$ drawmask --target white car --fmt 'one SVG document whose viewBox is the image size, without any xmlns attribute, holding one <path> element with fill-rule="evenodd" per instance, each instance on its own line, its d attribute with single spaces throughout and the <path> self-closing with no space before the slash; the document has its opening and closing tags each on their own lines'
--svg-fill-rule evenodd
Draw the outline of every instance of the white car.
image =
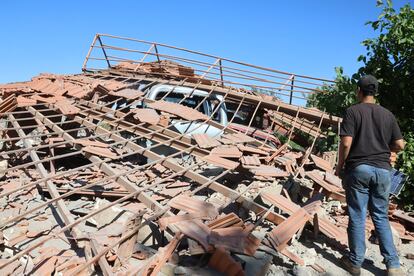
<svg viewBox="0 0 414 276">
<path fill-rule="evenodd" d="M 184 99 L 184 100 L 181 104 L 188 107 L 195 108 L 202 102 L 198 110 L 209 117 L 211 116 L 217 105 L 219 105 L 218 110 L 214 113 L 213 120 L 219 123 L 223 126 L 227 126 L 228 122 L 228 119 L 226 111 L 226 107 L 222 96 L 213 94 L 209 95 L 206 91 L 199 90 L 187 87 L 179 87 L 169 85 L 159 84 L 150 88 L 146 93 L 146 98 L 153 100 L 158 100 L 162 99 L 168 102 L 178 103 Z M 218 137 L 222 134 L 222 130 L 207 123 L 194 121 L 192 122 L 184 122 L 180 120 L 172 120 L 173 125 L 179 133 L 186 134 L 188 135 L 205 133 L 212 137 Z M 204 100 L 207 96 L 208 98 Z"/>
</svg>

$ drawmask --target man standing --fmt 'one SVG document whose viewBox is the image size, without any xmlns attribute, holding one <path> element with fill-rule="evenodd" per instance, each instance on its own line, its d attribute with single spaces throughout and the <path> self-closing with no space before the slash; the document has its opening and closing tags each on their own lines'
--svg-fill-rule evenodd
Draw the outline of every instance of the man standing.
<svg viewBox="0 0 414 276">
<path fill-rule="evenodd" d="M 349 215 L 348 234 L 348 240 L 350 253 L 348 258 L 342 258 L 345 267 L 353 275 L 359 275 L 366 251 L 365 238 L 365 226 L 367 207 L 371 215 L 379 242 L 380 250 L 387 268 L 388 275 L 404 275 L 401 269 L 398 255 L 394 243 L 388 218 L 389 196 L 391 186 L 390 161 L 390 151 L 398 152 L 404 148 L 404 142 L 397 121 L 392 113 L 379 105 L 375 104 L 374 96 L 378 90 L 378 81 L 371 75 L 362 76 L 358 83 L 357 96 L 359 103 L 348 108 L 345 113 L 340 131 L 341 141 L 339 149 L 338 164 L 335 174 L 339 175 L 345 164 L 345 174 L 343 179 Z"/>
</svg>

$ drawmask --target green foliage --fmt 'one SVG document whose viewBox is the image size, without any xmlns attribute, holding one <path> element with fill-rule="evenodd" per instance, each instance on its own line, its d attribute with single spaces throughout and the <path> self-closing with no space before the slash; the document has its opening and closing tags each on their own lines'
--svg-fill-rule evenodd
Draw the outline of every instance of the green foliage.
<svg viewBox="0 0 414 276">
<path fill-rule="evenodd" d="M 412 115 L 414 108 L 414 95 L 413 91 L 414 85 L 414 9 L 408 4 L 402 7 L 398 13 L 393 9 L 391 0 L 384 5 L 382 1 L 378 1 L 377 5 L 382 8 L 382 12 L 376 21 L 370 21 L 366 23 L 379 33 L 378 37 L 364 40 L 363 43 L 367 50 L 366 55 L 362 55 L 357 59 L 364 63 L 364 66 L 359 70 L 359 74 L 372 74 L 378 78 L 380 85 L 378 99 L 381 104 L 393 112 L 397 118 L 403 131 L 408 132 L 414 132 L 414 119 Z"/>
<path fill-rule="evenodd" d="M 399 124 L 407 142 L 406 147 L 397 160 L 397 167 L 409 176 L 410 180 L 406 185 L 400 196 L 405 209 L 413 210 L 414 204 L 414 117 L 412 114 L 414 109 L 414 95 L 413 91 L 414 85 L 414 11 L 409 4 L 402 7 L 398 13 L 393 9 L 391 0 L 385 4 L 381 1 L 377 1 L 377 5 L 382 8 L 382 12 L 376 21 L 367 22 L 371 27 L 379 33 L 378 37 L 365 40 L 363 42 L 367 50 L 366 54 L 359 57 L 359 61 L 363 61 L 364 65 L 359 71 L 360 74 L 373 74 L 378 78 L 380 85 L 378 99 L 380 103 L 394 113 L 399 122 Z"/>
<path fill-rule="evenodd" d="M 337 151 L 338 149 L 339 138 L 338 133 L 334 132 L 330 127 L 326 133 L 325 132 L 326 138 L 324 139 L 317 139 L 314 146 L 316 151 L 320 153 L 331 151 Z"/>
<path fill-rule="evenodd" d="M 336 74 L 335 85 L 325 83 L 322 87 L 318 88 L 324 92 L 312 94 L 308 97 L 307 102 L 307 107 L 315 107 L 328 113 L 337 116 L 342 116 L 346 108 L 355 103 L 356 101 L 356 97 L 355 93 L 357 87 L 356 82 L 354 79 L 344 75 L 342 66 L 335 68 Z"/>
<path fill-rule="evenodd" d="M 414 106 L 414 11 L 408 3 L 397 12 L 393 8 L 391 0 L 384 1 L 378 0 L 376 5 L 383 10 L 377 20 L 366 22 L 372 29 L 378 33 L 377 37 L 367 39 L 362 42 L 368 52 L 358 57 L 358 61 L 362 62 L 363 66 L 351 78 L 344 76 L 341 68 L 336 68 L 336 85 L 325 85 L 321 88 L 325 93 L 315 94 L 308 98 L 307 106 L 312 106 L 341 117 L 344 110 L 355 101 L 354 92 L 356 88 L 356 81 L 360 75 L 371 74 L 376 76 L 379 82 L 379 92 L 377 99 L 381 105 L 385 107 L 395 114 L 407 143 L 404 151 L 400 153 L 396 166 L 410 176 L 410 181 L 405 187 L 401 195 L 402 203 L 406 209 L 414 209 L 414 118 L 413 114 Z"/>
<path fill-rule="evenodd" d="M 289 142 L 289 147 L 295 151 L 304 151 L 305 149 L 303 147 L 291 140 Z M 288 142 L 288 137 L 284 135 L 282 135 L 276 132 L 274 132 L 274 134 L 281 142 L 283 144 L 287 142 Z"/>
<path fill-rule="evenodd" d="M 409 180 L 404 188 L 404 189 L 400 195 L 400 201 L 403 205 L 406 210 L 413 211 L 414 209 L 414 133 L 408 133 L 404 138 L 406 142 L 405 150 L 399 154 L 399 157 L 397 161 L 397 165 L 399 169 L 409 176 Z"/>
</svg>

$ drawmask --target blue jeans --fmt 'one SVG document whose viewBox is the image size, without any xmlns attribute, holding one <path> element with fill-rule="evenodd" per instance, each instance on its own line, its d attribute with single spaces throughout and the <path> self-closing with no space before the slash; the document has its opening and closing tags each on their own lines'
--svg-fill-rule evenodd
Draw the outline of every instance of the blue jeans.
<svg viewBox="0 0 414 276">
<path fill-rule="evenodd" d="M 391 178 L 390 171 L 372 166 L 363 164 L 356 167 L 346 172 L 344 180 L 349 215 L 348 234 L 348 238 L 350 254 L 349 259 L 356 266 L 360 267 L 363 263 L 366 249 L 365 240 L 365 227 L 367 206 L 371 215 L 375 228 L 376 234 L 379 240 L 380 250 L 387 268 L 399 268 L 400 264 L 397 252 L 393 242 L 393 238 L 388 218 L 389 195 L 391 184 Z"/>
</svg>

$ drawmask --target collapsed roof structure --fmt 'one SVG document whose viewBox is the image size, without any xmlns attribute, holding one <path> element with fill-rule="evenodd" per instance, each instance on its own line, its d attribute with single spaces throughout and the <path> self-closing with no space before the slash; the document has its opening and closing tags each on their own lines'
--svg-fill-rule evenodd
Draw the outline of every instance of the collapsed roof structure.
<svg viewBox="0 0 414 276">
<path fill-rule="evenodd" d="M 321 273 L 325 269 L 316 262 L 306 261 L 303 254 L 290 247 L 292 240 L 298 239 L 308 223 L 312 225 L 316 235 L 324 235 L 337 247 L 347 247 L 346 214 L 341 207 L 345 200 L 340 180 L 332 174 L 336 159 L 335 153 L 316 153 L 314 148 L 316 140 L 325 138 L 327 129 L 336 131 L 342 119 L 298 105 L 311 93 L 319 93 L 318 87 L 331 81 L 283 72 L 161 44 L 100 34 L 95 36 L 85 60 L 82 74 L 66 75 L 42 74 L 26 82 L 0 85 L 1 142 L 0 181 L 0 275 L 38 274 L 87 275 L 155 275 L 165 270 L 168 264 L 185 264 L 195 273 L 221 272 L 226 275 L 250 275 L 249 258 L 264 254 L 261 274 L 265 275 L 275 256 L 300 265 L 308 265 Z M 414 237 L 406 228 L 411 228 L 414 220 L 406 214 L 394 208 L 389 214 L 402 239 L 411 241 Z M 292 150 L 293 141 L 300 149 Z"/>
</svg>

